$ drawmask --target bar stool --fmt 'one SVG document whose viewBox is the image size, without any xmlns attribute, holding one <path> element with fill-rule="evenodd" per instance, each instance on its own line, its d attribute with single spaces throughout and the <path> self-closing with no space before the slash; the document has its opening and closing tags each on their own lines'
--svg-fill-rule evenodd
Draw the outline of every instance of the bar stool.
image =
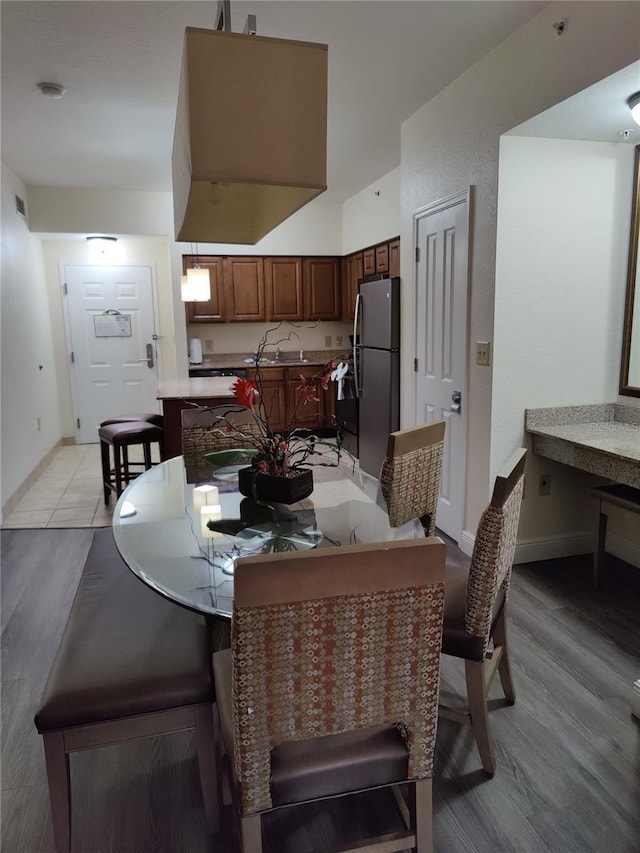
<svg viewBox="0 0 640 853">
<path fill-rule="evenodd" d="M 131 421 L 108 424 L 99 428 L 105 506 L 108 505 L 111 491 L 115 492 L 118 498 L 125 487 L 140 472 L 132 472 L 129 466 L 142 464 L 145 470 L 152 468 L 151 455 L 151 444 L 157 442 L 159 446 L 160 458 L 164 459 L 164 428 L 145 421 Z M 144 463 L 129 463 L 128 448 L 134 445 L 143 445 Z M 110 446 L 113 447 L 113 469 L 110 462 Z"/>
</svg>

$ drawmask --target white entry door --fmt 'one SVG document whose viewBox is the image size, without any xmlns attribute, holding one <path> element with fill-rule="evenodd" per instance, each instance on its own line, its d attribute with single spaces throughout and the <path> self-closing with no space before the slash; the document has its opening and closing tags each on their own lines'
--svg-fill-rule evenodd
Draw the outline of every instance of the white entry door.
<svg viewBox="0 0 640 853">
<path fill-rule="evenodd" d="M 71 359 L 71 374 L 77 417 L 76 442 L 81 443 L 97 442 L 99 424 L 107 418 L 122 414 L 158 411 L 157 392 L 158 378 L 155 340 L 156 330 L 152 270 L 150 266 L 93 266 L 65 265 L 64 274 L 68 312 Z"/>
<path fill-rule="evenodd" d="M 467 356 L 467 327 L 469 228 L 471 187 L 463 192 L 425 207 L 415 214 L 416 263 L 417 423 L 427 423 L 444 419 L 446 423 L 441 489 L 436 518 L 436 526 L 458 543 L 462 532 L 465 483 Z"/>
</svg>

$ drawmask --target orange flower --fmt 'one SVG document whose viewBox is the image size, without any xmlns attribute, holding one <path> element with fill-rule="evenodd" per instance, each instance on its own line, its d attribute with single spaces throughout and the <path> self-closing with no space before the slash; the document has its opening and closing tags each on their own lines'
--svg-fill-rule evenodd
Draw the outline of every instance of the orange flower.
<svg viewBox="0 0 640 853">
<path fill-rule="evenodd" d="M 235 397 L 239 404 L 244 406 L 251 411 L 253 411 L 254 403 L 254 399 L 258 392 L 254 380 L 238 379 L 231 387 L 231 389 L 234 393 Z"/>
<path fill-rule="evenodd" d="M 309 402 L 318 402 L 319 400 L 315 386 L 310 384 L 304 376 L 300 375 L 301 384 L 297 388 L 296 390 L 300 391 L 303 398 L 303 404 L 305 405 Z"/>
</svg>

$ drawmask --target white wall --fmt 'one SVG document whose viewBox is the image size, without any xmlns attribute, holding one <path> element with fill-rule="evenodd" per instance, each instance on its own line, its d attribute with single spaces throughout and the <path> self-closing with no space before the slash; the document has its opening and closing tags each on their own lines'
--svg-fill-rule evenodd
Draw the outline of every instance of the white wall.
<svg viewBox="0 0 640 853">
<path fill-rule="evenodd" d="M 58 401 L 58 390 L 46 279 L 40 240 L 29 233 L 27 222 L 15 211 L 15 193 L 26 201 L 26 189 L 23 182 L 3 163 L 1 169 L 1 343 L 1 493 L 3 506 L 60 440 L 61 432 Z"/>
<path fill-rule="evenodd" d="M 528 444 L 524 428 L 524 409 L 531 407 L 607 403 L 616 401 L 620 362 L 631 205 L 634 147 L 630 144 L 582 142 L 504 136 L 501 141 L 496 261 L 492 412 L 491 419 L 491 471 L 497 470 L 516 444 Z M 527 495 L 523 503 L 519 538 L 535 556 L 536 545 L 559 539 L 565 552 L 584 551 L 584 540 L 594 528 L 588 488 L 596 479 L 530 454 Z M 540 473 L 551 473 L 552 491 L 548 497 L 538 497 L 537 488 Z"/>
<path fill-rule="evenodd" d="M 499 143 L 501 135 L 526 120 L 638 59 L 638 33 L 640 26 L 640 4 L 605 2 L 549 3 L 548 7 L 456 80 L 403 124 L 401 166 L 402 270 L 412 270 L 413 212 L 422 206 L 474 185 L 476 197 L 472 223 L 470 319 L 470 341 L 493 340 L 493 322 Z M 493 389 L 490 369 L 469 363 L 468 437 L 464 528 L 472 534 L 490 493 L 492 479 L 490 464 Z M 411 319 L 416 299 L 409 274 L 403 272 L 402 424 L 414 423 L 414 377 L 412 368 L 415 346 Z M 559 40 L 551 25 L 565 16 L 570 20 L 566 35 Z"/>
<path fill-rule="evenodd" d="M 346 255 L 371 245 L 400 235 L 400 193 L 401 171 L 399 166 L 363 190 L 344 202 L 343 211 L 342 254 Z"/>
</svg>

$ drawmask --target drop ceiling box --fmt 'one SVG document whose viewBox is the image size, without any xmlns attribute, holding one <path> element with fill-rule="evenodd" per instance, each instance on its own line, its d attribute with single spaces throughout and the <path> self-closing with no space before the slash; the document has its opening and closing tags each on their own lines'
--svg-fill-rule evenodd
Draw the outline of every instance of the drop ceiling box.
<svg viewBox="0 0 640 853">
<path fill-rule="evenodd" d="M 186 28 L 172 158 L 175 232 L 177 241 L 237 243 L 252 244 L 326 189 L 327 45 L 195 28 Z"/>
</svg>

